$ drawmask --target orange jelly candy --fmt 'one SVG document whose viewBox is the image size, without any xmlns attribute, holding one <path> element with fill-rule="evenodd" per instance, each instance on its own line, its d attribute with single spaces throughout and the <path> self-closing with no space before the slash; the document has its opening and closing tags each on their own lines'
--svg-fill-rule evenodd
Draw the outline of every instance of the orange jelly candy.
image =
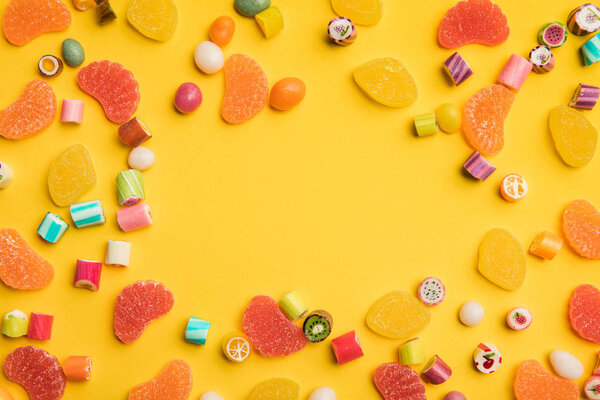
<svg viewBox="0 0 600 400">
<path fill-rule="evenodd" d="M 70 26 L 71 20 L 71 15 L 69 9 L 59 0 L 10 0 L 6 7 L 3 18 L 3 28 L 4 34 L 7 40 L 14 45 L 20 46 L 25 44 L 42 34 L 49 32 L 56 32 L 65 30 Z"/>
<path fill-rule="evenodd" d="M 574 251 L 581 256 L 592 259 L 600 259 L 600 213 L 595 207 L 585 200 L 575 200 L 567 205 L 563 213 L 562 222 L 562 228 L 567 242 Z"/>
<path fill-rule="evenodd" d="M 128 400 L 187 400 L 192 388 L 192 371 L 190 366 L 183 360 L 173 360 L 153 379 L 135 387 L 129 392 Z"/>
<path fill-rule="evenodd" d="M 26 290 L 35 290 L 43 288 L 50 284 L 54 276 L 54 270 L 51 264 L 32 250 L 16 230 L 8 228 L 4 228 L 0 230 L 0 279 L 7 285 L 15 289 Z"/>
<path fill-rule="evenodd" d="M 222 118 L 227 122 L 231 124 L 241 123 L 250 119 L 260 112 L 266 105 L 268 101 L 268 93 L 269 89 L 266 75 L 258 63 L 253 59 L 245 55 L 239 54 L 234 54 L 228 58 L 224 65 L 225 79 L 225 94 L 221 109 Z"/>
<path fill-rule="evenodd" d="M 13 140 L 21 140 L 35 135 L 46 129 L 53 121 L 56 115 L 57 109 L 56 97 L 52 88 L 49 84 L 40 79 L 35 79 L 27 84 L 18 99 L 6 108 L 0 111 L 0 136 Z"/>
<path fill-rule="evenodd" d="M 525 360 L 519 366 L 514 381 L 513 387 L 515 396 L 517 400 L 579 400 L 579 390 L 577 385 L 573 382 L 553 375 L 543 368 L 541 364 L 534 360 Z"/>
</svg>

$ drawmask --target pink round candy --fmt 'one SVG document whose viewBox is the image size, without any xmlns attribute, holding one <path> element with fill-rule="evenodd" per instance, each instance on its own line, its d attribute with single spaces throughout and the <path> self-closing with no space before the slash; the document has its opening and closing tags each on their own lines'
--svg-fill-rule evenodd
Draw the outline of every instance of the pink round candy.
<svg viewBox="0 0 600 400">
<path fill-rule="evenodd" d="M 200 88 L 195 84 L 191 82 L 187 82 L 180 85 L 177 90 L 175 96 L 174 100 L 174 104 L 178 111 L 182 113 L 189 113 L 195 110 L 199 107 L 202 102 L 202 94 Z"/>
<path fill-rule="evenodd" d="M 452 392 L 447 393 L 445 397 L 444 396 L 444 400 L 467 400 L 466 396 L 460 392 L 456 391 L 452 391 Z"/>
</svg>

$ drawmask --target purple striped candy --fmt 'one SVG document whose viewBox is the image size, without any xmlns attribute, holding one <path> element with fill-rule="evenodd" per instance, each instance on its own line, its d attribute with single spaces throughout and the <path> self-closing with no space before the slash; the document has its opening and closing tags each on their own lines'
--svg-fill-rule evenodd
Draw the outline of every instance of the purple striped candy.
<svg viewBox="0 0 600 400">
<path fill-rule="evenodd" d="M 473 177 L 482 181 L 486 180 L 496 169 L 493 165 L 486 160 L 478 151 L 474 151 L 464 164 L 464 167 Z"/>
<path fill-rule="evenodd" d="M 571 107 L 590 110 L 594 108 L 600 96 L 600 88 L 592 85 L 579 84 L 574 94 L 569 103 L 570 108 Z"/>
<path fill-rule="evenodd" d="M 473 75 L 473 72 L 469 65 L 459 53 L 455 51 L 444 63 L 444 68 L 455 84 L 457 86 Z"/>
</svg>

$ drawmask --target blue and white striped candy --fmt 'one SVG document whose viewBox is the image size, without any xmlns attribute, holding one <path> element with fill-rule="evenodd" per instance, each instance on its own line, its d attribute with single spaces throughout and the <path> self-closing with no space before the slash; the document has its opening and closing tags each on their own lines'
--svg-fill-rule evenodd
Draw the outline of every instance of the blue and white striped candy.
<svg viewBox="0 0 600 400">
<path fill-rule="evenodd" d="M 104 224 L 106 222 L 104 210 L 99 200 L 95 200 L 79 203 L 75 203 L 70 206 L 70 210 L 71 216 L 77 228 L 81 228 L 86 227 Z"/>
<path fill-rule="evenodd" d="M 48 212 L 40 224 L 37 230 L 38 234 L 46 241 L 51 243 L 55 243 L 59 241 L 68 228 L 69 226 L 60 216 L 50 212 Z"/>
<path fill-rule="evenodd" d="M 189 318 L 187 327 L 185 333 L 185 340 L 194 343 L 204 345 L 206 341 L 211 322 L 203 320 L 192 316 Z"/>
<path fill-rule="evenodd" d="M 581 48 L 583 55 L 585 65 L 591 65 L 599 61 L 600 61 L 600 33 L 595 36 L 583 44 Z"/>
</svg>

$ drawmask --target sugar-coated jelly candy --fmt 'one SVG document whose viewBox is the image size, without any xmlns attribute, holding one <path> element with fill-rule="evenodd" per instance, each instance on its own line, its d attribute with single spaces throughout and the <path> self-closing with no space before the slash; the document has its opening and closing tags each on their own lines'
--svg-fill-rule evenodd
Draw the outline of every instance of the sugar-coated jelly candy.
<svg viewBox="0 0 600 400">
<path fill-rule="evenodd" d="M 525 253 L 520 244 L 511 233 L 503 229 L 496 228 L 487 233 L 481 243 L 479 249 L 479 255 L 478 268 L 480 273 L 491 282 L 504 289 L 509 290 L 516 290 L 521 286 L 525 278 L 526 270 L 526 262 Z"/>
<path fill-rule="evenodd" d="M 86 148 L 82 145 L 75 145 L 68 148 L 56 159 L 51 163 L 48 175 L 48 186 L 51 197 L 55 204 L 61 207 L 69 205 L 73 203 L 93 187 L 96 181 L 96 176 L 90 155 Z"/>
<path fill-rule="evenodd" d="M 372 25 L 377 23 L 383 16 L 383 0 L 331 0 L 332 7 L 339 16 L 347 17 L 355 23 L 359 25 Z"/>
<path fill-rule="evenodd" d="M 596 129 L 585 116 L 583 113 L 565 105 L 559 105 L 550 112 L 549 119 L 549 127 L 557 152 L 565 163 L 573 167 L 581 167 L 587 164 L 592 158 L 596 150 L 598 133 Z"/>
<path fill-rule="evenodd" d="M 275 378 L 261 383 L 256 386 L 249 395 L 248 400 L 298 400 L 300 389 L 299 384 L 292 380 L 284 378 Z"/>
<path fill-rule="evenodd" d="M 427 327 L 431 319 L 431 313 L 425 306 L 414 297 L 407 293 L 402 291 L 393 291 L 383 296 L 374 303 L 369 310 L 366 319 L 368 327 L 375 332 L 385 337 L 397 339 L 407 339 L 413 336 Z"/>
<path fill-rule="evenodd" d="M 70 26 L 71 20 L 71 15 L 69 10 L 61 0 L 10 0 L 6 6 L 4 13 L 2 22 L 4 34 L 7 40 L 14 45 L 20 46 L 25 44 L 44 33 L 51 32 L 56 32 L 65 30 Z"/>
<path fill-rule="evenodd" d="M 370 61 L 360 66 L 353 71 L 354 79 L 358 86 L 370 97 L 374 100 L 389 107 L 404 107 L 413 103 L 417 97 L 417 87 L 414 80 L 408 71 L 401 62 L 397 59 L 389 57 L 385 57 Z"/>
<path fill-rule="evenodd" d="M 177 9 L 173 0 L 131 0 L 127 10 L 127 18 L 131 25 L 143 35 L 151 39 L 159 41 L 167 41 L 173 34 L 177 26 L 178 18 L 178 14 Z"/>
<path fill-rule="evenodd" d="M 221 113 L 222 117 L 227 123 L 234 124 L 245 122 L 253 117 L 261 111 L 266 105 L 268 101 L 268 93 L 269 89 L 266 75 L 258 63 L 253 59 L 248 56 L 240 54 L 234 54 L 227 59 L 224 66 L 225 78 L 225 93 L 221 108 Z"/>
<path fill-rule="evenodd" d="M 191 391 L 193 378 L 191 368 L 188 363 L 182 360 L 173 360 L 153 379 L 138 385 L 131 390 L 127 400 L 187 400 Z"/>
</svg>

